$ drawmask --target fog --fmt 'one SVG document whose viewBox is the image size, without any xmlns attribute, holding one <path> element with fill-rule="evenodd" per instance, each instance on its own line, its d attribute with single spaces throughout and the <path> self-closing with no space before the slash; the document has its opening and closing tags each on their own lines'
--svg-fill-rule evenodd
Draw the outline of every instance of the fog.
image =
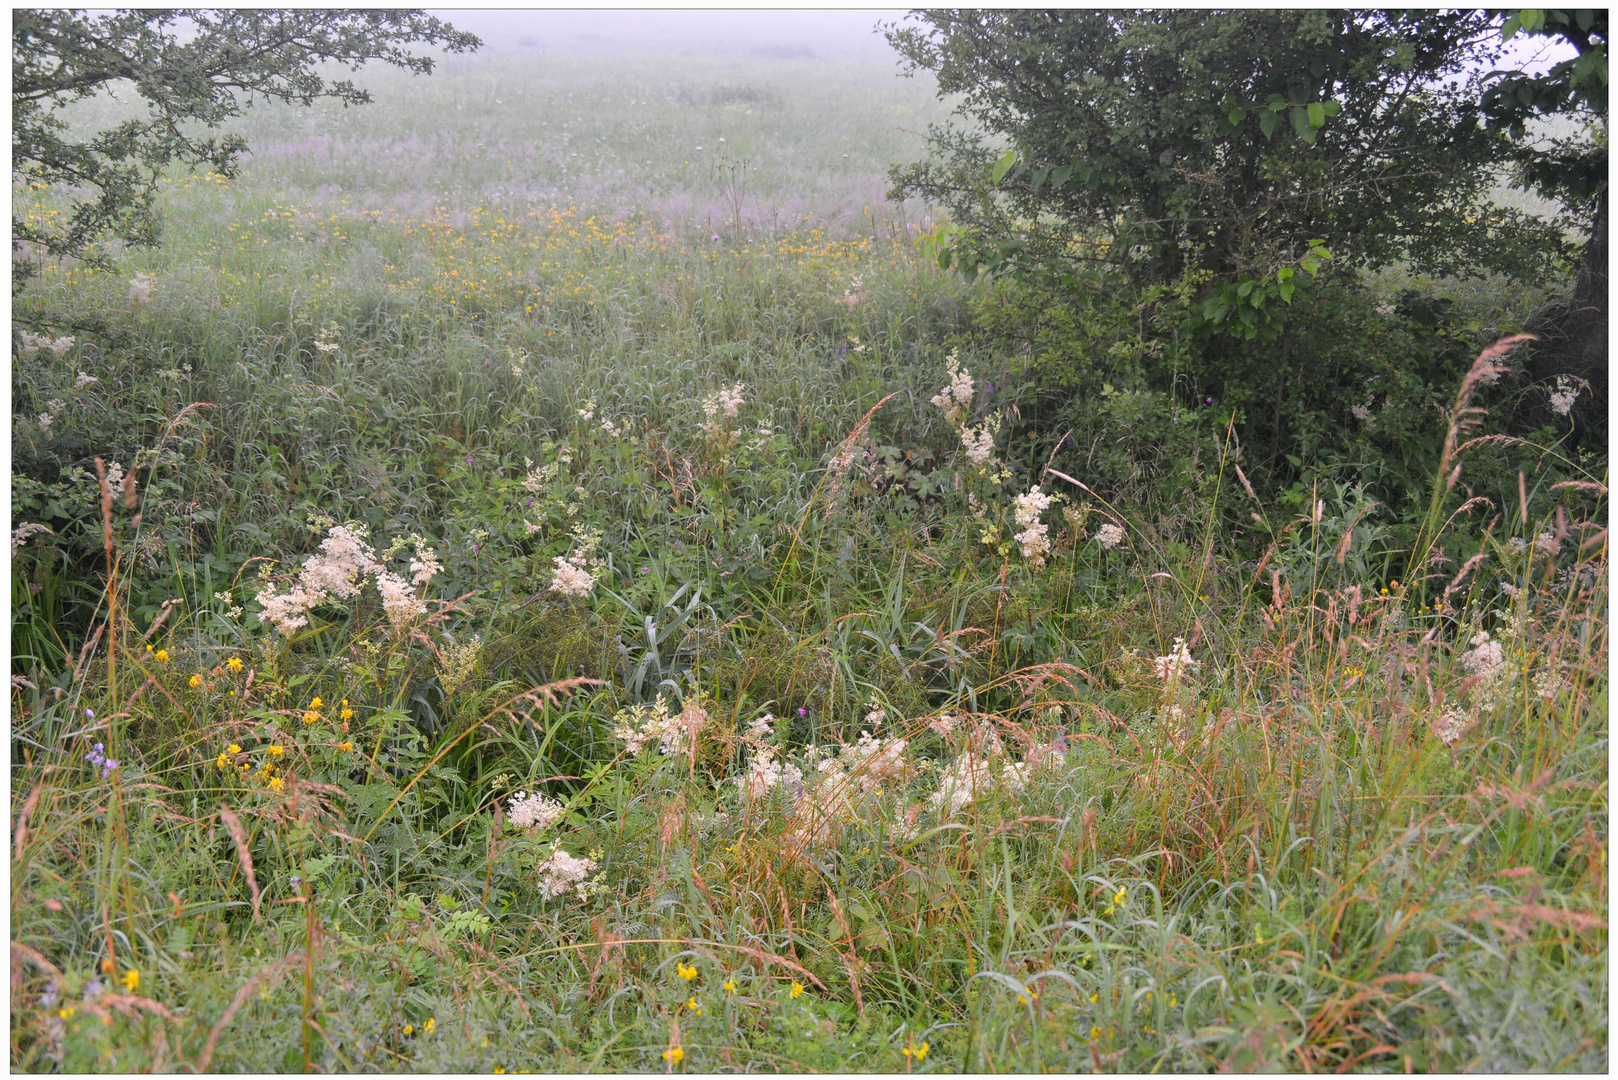
<svg viewBox="0 0 1618 1080">
<path fill-rule="evenodd" d="M 876 28 L 877 22 L 890 23 L 905 18 L 906 9 L 818 10 L 699 9 L 607 10 L 429 9 L 432 14 L 483 39 L 485 52 L 525 51 L 576 54 L 667 54 L 706 58 L 850 60 L 866 64 L 898 60 Z"/>
</svg>

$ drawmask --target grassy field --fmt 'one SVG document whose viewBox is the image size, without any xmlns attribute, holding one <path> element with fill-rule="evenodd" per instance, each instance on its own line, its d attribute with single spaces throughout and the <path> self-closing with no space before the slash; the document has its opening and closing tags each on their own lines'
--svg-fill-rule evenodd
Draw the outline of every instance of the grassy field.
<svg viewBox="0 0 1618 1080">
<path fill-rule="evenodd" d="M 12 590 L 11 1057 L 13 1070 L 856 1071 L 1605 1070 L 1608 1061 L 1606 475 L 1576 482 L 1549 448 L 1508 505 L 1468 506 L 1442 479 L 1490 446 L 1447 456 L 1416 548 L 1393 548 L 1384 512 L 1344 487 L 1322 484 L 1311 512 L 1292 516 L 1251 496 L 1225 418 L 1205 413 L 1207 456 L 1165 484 L 1181 494 L 1169 505 L 1127 506 L 1086 485 L 1085 454 L 1025 420 L 1035 398 L 1016 361 L 959 340 L 974 287 L 942 274 L 917 245 L 930 211 L 882 201 L 886 164 L 922 153 L 921 130 L 947 113 L 927 87 L 850 59 L 535 59 L 509 54 L 446 63 L 429 81 L 375 76 L 376 105 L 360 110 L 262 110 L 244 131 L 256 153 L 240 178 L 172 176 L 164 247 L 125 255 L 117 274 L 51 269 L 15 301 L 13 530 Z M 1473 378 L 1433 430 L 1457 436 L 1489 395 Z M 1435 543 L 1464 525 L 1484 535 L 1477 559 L 1449 560 Z M 53 192 L 23 192 L 33 214 L 61 213 Z"/>
</svg>

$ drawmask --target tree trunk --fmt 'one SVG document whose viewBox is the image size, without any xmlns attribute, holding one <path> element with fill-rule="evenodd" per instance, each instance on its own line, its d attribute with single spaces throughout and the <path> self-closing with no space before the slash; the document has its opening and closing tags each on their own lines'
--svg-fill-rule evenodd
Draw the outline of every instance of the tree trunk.
<svg viewBox="0 0 1618 1080">
<path fill-rule="evenodd" d="M 1607 193 L 1604 188 L 1597 196 L 1596 214 L 1564 328 L 1566 359 L 1571 372 L 1590 381 L 1595 405 L 1603 409 L 1607 400 L 1607 374 L 1608 352 L 1607 319 L 1608 278 L 1607 259 Z"/>
</svg>

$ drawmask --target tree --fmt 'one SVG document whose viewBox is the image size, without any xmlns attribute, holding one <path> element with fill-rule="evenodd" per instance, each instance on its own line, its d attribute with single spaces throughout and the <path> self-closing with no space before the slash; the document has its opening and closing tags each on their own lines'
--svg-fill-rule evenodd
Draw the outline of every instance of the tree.
<svg viewBox="0 0 1618 1080">
<path fill-rule="evenodd" d="M 979 10 L 918 12 L 924 25 L 889 28 L 888 39 L 914 69 L 935 71 L 941 94 L 958 94 L 975 131 L 948 127 L 930 132 L 932 160 L 893 170 L 894 196 L 920 195 L 945 204 L 959 230 L 941 240 L 943 261 L 1073 285 L 1110 272 L 1139 287 L 1193 276 L 1208 322 L 1248 338 L 1277 337 L 1292 299 L 1331 254 L 1338 266 L 1374 268 L 1403 258 L 1425 273 L 1477 268 L 1523 270 L 1549 249 L 1555 231 L 1517 212 L 1481 205 L 1493 168 L 1510 160 L 1509 141 L 1481 125 L 1479 62 L 1492 58 L 1497 35 L 1489 15 L 1476 11 Z"/>
<path fill-rule="evenodd" d="M 477 48 L 481 41 L 417 10 L 184 9 L 180 10 L 123 10 L 95 15 L 75 10 L 20 10 L 13 12 L 13 182 L 75 193 L 71 209 L 55 224 L 13 215 L 14 289 L 21 286 L 44 258 L 71 257 L 106 266 L 100 242 L 113 237 L 138 246 L 157 243 L 156 192 L 163 171 L 173 165 L 208 166 L 225 176 L 233 175 L 246 144 L 238 135 L 214 133 L 257 99 L 304 104 L 331 98 L 350 106 L 370 101 L 370 95 L 345 78 L 329 82 L 317 66 L 330 61 L 354 70 L 372 59 L 421 74 L 431 73 L 434 59 L 408 51 L 411 45 L 433 45 L 455 53 Z M 127 83 L 148 113 L 81 141 L 73 136 L 60 112 L 68 105 Z"/>
<path fill-rule="evenodd" d="M 1524 9 L 1498 12 L 1503 40 L 1523 35 L 1571 45 L 1576 53 L 1537 77 L 1517 70 L 1492 71 L 1482 102 L 1489 125 L 1507 131 L 1514 140 L 1514 158 L 1521 184 L 1565 201 L 1582 220 L 1588 234 L 1571 304 L 1551 333 L 1557 359 L 1593 384 L 1593 414 L 1604 415 L 1607 395 L 1607 61 L 1608 13 L 1605 9 L 1569 11 Z M 1535 139 L 1529 129 L 1530 121 L 1554 118 L 1570 123 L 1573 129 Z"/>
</svg>

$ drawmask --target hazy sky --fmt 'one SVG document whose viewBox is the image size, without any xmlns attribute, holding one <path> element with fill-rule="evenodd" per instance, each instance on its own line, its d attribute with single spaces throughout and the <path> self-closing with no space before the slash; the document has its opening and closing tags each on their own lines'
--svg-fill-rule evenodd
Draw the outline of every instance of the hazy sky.
<svg viewBox="0 0 1618 1080">
<path fill-rule="evenodd" d="M 585 10 L 428 9 L 460 29 L 480 35 L 489 51 L 536 49 L 558 52 L 667 51 L 674 53 L 784 58 L 798 57 L 872 59 L 892 54 L 874 26 L 903 18 L 907 9 L 826 10 L 722 9 Z"/>
</svg>

